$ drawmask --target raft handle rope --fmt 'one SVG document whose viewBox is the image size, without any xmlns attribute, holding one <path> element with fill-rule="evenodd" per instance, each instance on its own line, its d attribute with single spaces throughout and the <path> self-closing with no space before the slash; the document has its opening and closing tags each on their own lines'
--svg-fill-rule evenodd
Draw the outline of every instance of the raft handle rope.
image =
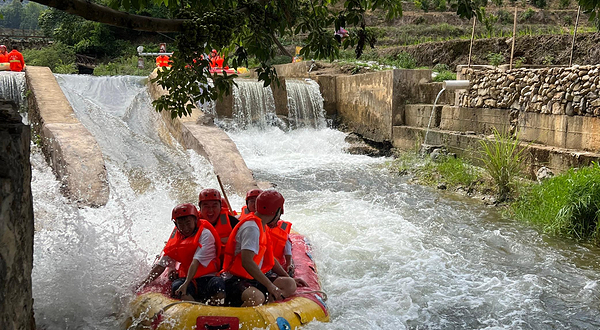
<svg viewBox="0 0 600 330">
<path fill-rule="evenodd" d="M 167 305 L 160 309 L 152 318 L 152 323 L 156 324 L 160 323 L 160 321 L 156 322 L 158 320 L 157 319 L 161 318 L 163 313 L 170 308 L 176 305 L 183 304 L 191 304 L 195 305 L 208 306 L 204 303 L 193 301 L 177 301 L 179 302 L 174 302 Z M 326 301 L 328 300 L 327 294 L 323 291 L 319 290 L 314 290 L 312 291 L 308 291 L 300 293 L 303 294 L 310 294 L 319 293 L 323 295 L 323 300 Z"/>
</svg>

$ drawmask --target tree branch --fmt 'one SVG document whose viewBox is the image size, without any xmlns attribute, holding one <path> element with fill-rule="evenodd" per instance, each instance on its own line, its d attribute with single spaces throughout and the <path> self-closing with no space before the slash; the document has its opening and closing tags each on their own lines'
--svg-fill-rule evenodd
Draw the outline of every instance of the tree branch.
<svg viewBox="0 0 600 330">
<path fill-rule="evenodd" d="M 180 19 L 168 19 L 156 18 L 138 15 L 133 15 L 125 12 L 114 10 L 108 7 L 96 4 L 89 1 L 81 0 L 31 0 L 34 2 L 85 18 L 85 19 L 97 22 L 119 27 L 127 28 L 139 31 L 156 32 L 178 32 L 182 30 L 184 20 Z"/>
<path fill-rule="evenodd" d="M 293 58 L 293 57 L 284 47 L 273 33 L 271 33 L 271 36 L 275 43 L 278 47 L 284 54 L 285 55 Z"/>
</svg>

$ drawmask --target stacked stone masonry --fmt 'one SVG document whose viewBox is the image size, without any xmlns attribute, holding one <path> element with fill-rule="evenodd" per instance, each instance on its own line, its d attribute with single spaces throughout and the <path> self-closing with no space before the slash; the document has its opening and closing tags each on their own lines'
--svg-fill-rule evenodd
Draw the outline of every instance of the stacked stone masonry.
<svg viewBox="0 0 600 330">
<path fill-rule="evenodd" d="M 600 117 L 600 64 L 590 66 L 556 67 L 536 69 L 521 68 L 504 71 L 500 69 L 488 70 L 479 70 L 463 68 L 461 73 L 471 81 L 471 88 L 467 91 L 461 92 L 458 96 L 459 106 L 474 108 L 489 108 L 506 109 L 547 114 L 589 116 Z"/>
</svg>

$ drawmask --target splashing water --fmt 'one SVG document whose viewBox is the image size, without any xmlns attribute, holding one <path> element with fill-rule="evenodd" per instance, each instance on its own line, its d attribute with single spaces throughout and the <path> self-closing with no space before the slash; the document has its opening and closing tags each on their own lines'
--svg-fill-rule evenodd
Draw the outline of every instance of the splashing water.
<svg viewBox="0 0 600 330">
<path fill-rule="evenodd" d="M 307 127 L 316 128 L 323 128 L 326 126 L 325 113 L 323 106 L 324 100 L 320 93 L 320 89 L 318 83 L 310 79 L 301 80 L 293 79 L 286 79 L 285 83 L 288 96 L 288 108 L 289 112 L 288 117 L 291 128 Z"/>
<path fill-rule="evenodd" d="M 598 249 L 544 236 L 526 226 L 500 217 L 495 210 L 484 207 L 478 203 L 428 188 L 408 184 L 404 179 L 389 173 L 385 165 L 387 159 L 345 154 L 345 134 L 331 129 L 299 129 L 285 132 L 276 128 L 228 132 L 258 179 L 273 182 L 286 198 L 284 219 L 293 222 L 294 229 L 311 239 L 331 314 L 331 323 L 310 323 L 303 329 L 591 329 L 600 327 L 600 253 Z M 184 150 L 168 135 L 150 104 L 146 89 L 139 78 L 129 77 L 104 78 L 60 76 L 61 84 L 80 119 L 97 139 L 103 151 L 112 195 L 106 207 L 78 209 L 58 194 L 60 187 L 38 153 L 32 153 L 34 204 L 36 227 L 33 284 L 37 326 L 44 329 L 119 329 L 120 313 L 132 295 L 131 288 L 146 275 L 154 257 L 162 248 L 172 226 L 168 219 L 172 207 L 179 202 L 195 202 L 200 188 L 217 186 L 209 165 L 194 153 Z M 242 206 L 242 196 L 230 196 L 237 210 Z"/>
</svg>

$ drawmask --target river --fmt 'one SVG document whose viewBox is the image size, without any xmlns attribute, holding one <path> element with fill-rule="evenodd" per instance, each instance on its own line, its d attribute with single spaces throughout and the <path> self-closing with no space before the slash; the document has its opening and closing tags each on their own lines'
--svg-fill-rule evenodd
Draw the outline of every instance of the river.
<svg viewBox="0 0 600 330">
<path fill-rule="evenodd" d="M 346 154 L 345 133 L 327 128 L 303 128 L 285 132 L 277 128 L 251 129 L 228 132 L 258 180 L 273 182 L 286 199 L 284 219 L 292 222 L 295 229 L 310 239 L 331 315 L 331 323 L 310 323 L 304 329 L 589 329 L 600 328 L 600 249 L 546 236 L 525 225 L 502 217 L 495 208 L 486 207 L 477 201 L 409 183 L 386 168 L 389 159 Z M 185 202 L 196 203 L 199 189 L 217 186 L 210 164 L 190 150 L 185 150 L 172 139 L 151 106 L 144 79 L 137 77 L 99 77 L 58 75 L 57 79 L 79 118 L 96 138 L 104 155 L 111 192 L 108 204 L 100 208 L 78 208 L 60 195 L 60 186 L 38 150 L 32 150 L 32 161 L 35 228 L 33 286 L 35 316 L 38 329 L 56 330 L 77 329 L 118 330 L 133 288 L 148 272 L 152 262 L 163 246 L 173 226 L 168 217 L 173 206 Z M 242 196 L 230 196 L 233 206 L 239 210 L 243 202 Z"/>
</svg>

